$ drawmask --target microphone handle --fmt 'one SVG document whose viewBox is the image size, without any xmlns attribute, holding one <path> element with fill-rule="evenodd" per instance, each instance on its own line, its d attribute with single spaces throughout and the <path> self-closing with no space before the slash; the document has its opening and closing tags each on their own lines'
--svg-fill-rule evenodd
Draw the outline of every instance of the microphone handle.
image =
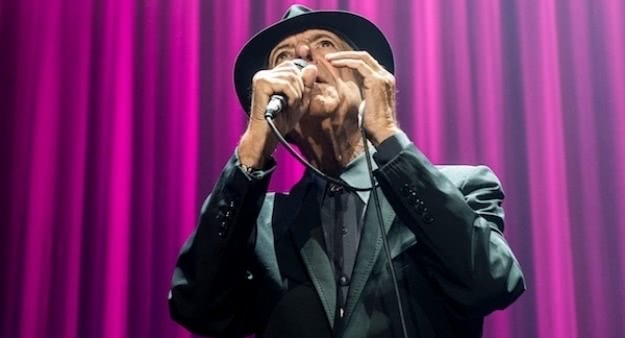
<svg viewBox="0 0 625 338">
<path fill-rule="evenodd" d="M 264 114 L 265 118 L 270 118 L 273 120 L 278 113 L 281 112 L 286 105 L 286 99 L 284 95 L 282 94 L 275 94 L 271 96 L 269 103 L 268 103 Z"/>
</svg>

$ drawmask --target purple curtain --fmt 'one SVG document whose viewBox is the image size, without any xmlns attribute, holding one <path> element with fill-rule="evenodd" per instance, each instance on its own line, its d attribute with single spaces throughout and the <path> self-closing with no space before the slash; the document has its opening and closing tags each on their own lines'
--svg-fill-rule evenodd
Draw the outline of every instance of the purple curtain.
<svg viewBox="0 0 625 338">
<path fill-rule="evenodd" d="M 199 207 L 235 146 L 246 122 L 232 88 L 232 66 L 237 52 L 252 34 L 280 17 L 291 1 L 87 0 L 0 0 L 0 289 L 2 293 L 0 328 L 1 337 L 190 337 L 167 317 L 167 292 L 178 249 L 193 228 Z M 419 1 L 326 0 L 301 2 L 312 7 L 349 9 L 370 18 L 386 32 L 396 52 L 400 125 L 435 163 L 487 164 L 498 173 L 506 191 L 506 236 L 526 272 L 528 291 L 514 305 L 487 318 L 484 337 L 625 337 L 625 212 L 625 11 L 621 0 Z M 273 176 L 272 189 L 287 190 L 304 170 L 283 152 L 278 152 L 279 169 Z"/>
</svg>

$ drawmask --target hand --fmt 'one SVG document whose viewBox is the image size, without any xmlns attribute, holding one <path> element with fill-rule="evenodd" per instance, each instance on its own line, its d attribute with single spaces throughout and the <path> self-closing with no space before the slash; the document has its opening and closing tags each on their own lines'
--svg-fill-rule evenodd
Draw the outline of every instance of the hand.
<svg viewBox="0 0 625 338">
<path fill-rule="evenodd" d="M 333 66 L 338 68 L 345 67 L 353 69 L 359 73 L 363 79 L 363 102 L 359 110 L 363 113 L 363 123 L 368 137 L 376 146 L 399 130 L 396 120 L 396 101 L 395 96 L 396 90 L 395 77 L 385 69 L 366 51 L 345 51 L 341 52 L 328 53 L 325 57 Z"/>
<path fill-rule="evenodd" d="M 310 92 L 315 82 L 317 75 L 317 68 L 313 65 L 308 65 L 301 70 L 291 61 L 286 61 L 272 69 L 262 70 L 256 73 L 252 82 L 252 102 L 248 127 L 240 142 L 239 149 L 239 156 L 242 163 L 252 167 L 261 167 L 264 161 L 274 150 L 277 145 L 277 141 L 266 122 L 264 115 L 266 107 L 272 95 L 280 93 L 287 98 L 287 108 L 277 115 L 274 122 L 281 134 L 286 135 L 292 130 L 307 110 L 310 103 Z"/>
<path fill-rule="evenodd" d="M 272 69 L 262 70 L 256 73 L 252 82 L 252 103 L 250 121 L 251 123 L 262 121 L 263 125 L 267 125 L 264 116 L 265 109 L 272 95 L 277 94 L 283 94 L 287 100 L 287 106 L 285 110 L 276 116 L 274 122 L 282 134 L 286 134 L 292 130 L 307 110 L 310 103 L 310 92 L 316 79 L 317 73 L 317 68 L 313 65 L 308 65 L 302 69 L 298 67 L 291 61 L 286 61 Z"/>
</svg>

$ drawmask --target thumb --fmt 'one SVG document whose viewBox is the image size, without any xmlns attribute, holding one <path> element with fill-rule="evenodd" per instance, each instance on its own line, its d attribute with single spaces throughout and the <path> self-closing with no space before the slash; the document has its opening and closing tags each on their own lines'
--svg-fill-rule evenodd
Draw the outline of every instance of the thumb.
<svg viewBox="0 0 625 338">
<path fill-rule="evenodd" d="M 311 100 L 310 94 L 316 80 L 317 76 L 318 68 L 314 65 L 310 65 L 310 64 L 303 68 L 301 74 L 304 85 L 303 97 L 301 102 L 300 109 L 304 111 L 308 110 Z"/>
<path fill-rule="evenodd" d="M 305 92 L 309 92 L 312 88 L 316 80 L 317 76 L 318 68 L 314 65 L 310 64 L 303 68 L 301 74 L 302 74 L 302 78 L 304 85 L 305 89 L 304 87 Z"/>
</svg>

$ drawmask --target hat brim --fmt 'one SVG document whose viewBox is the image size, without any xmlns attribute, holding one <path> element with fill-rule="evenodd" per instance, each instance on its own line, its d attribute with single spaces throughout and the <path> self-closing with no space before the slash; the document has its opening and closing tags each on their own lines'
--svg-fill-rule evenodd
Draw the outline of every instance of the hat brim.
<svg viewBox="0 0 625 338">
<path fill-rule="evenodd" d="M 280 42 L 289 36 L 310 29 L 326 29 L 346 38 L 355 49 L 369 52 L 384 68 L 394 74 L 394 62 L 392 50 L 388 41 L 384 35 L 375 24 L 363 17 L 349 12 L 341 11 L 312 11 L 294 17 L 282 20 L 270 26 L 258 33 L 249 40 L 239 53 L 234 66 L 234 81 L 237 95 L 243 108 L 248 115 L 251 107 L 251 85 L 253 76 L 260 70 L 268 68 L 268 56 L 271 50 Z"/>
</svg>

